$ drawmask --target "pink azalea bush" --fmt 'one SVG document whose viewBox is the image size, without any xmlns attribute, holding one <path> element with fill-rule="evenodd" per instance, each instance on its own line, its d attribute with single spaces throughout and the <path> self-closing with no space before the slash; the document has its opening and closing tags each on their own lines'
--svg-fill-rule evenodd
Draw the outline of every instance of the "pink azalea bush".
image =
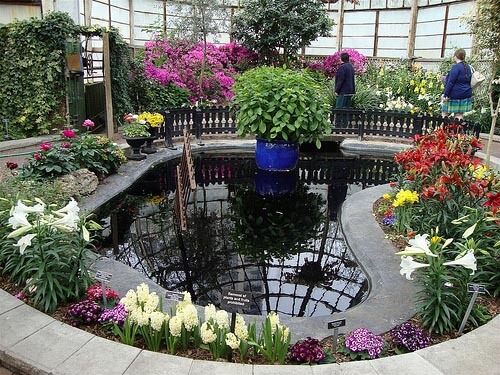
<svg viewBox="0 0 500 375">
<path fill-rule="evenodd" d="M 219 48 L 213 44 L 207 43 L 205 47 L 202 43 L 192 44 L 182 40 L 170 40 L 160 37 L 145 43 L 144 63 L 145 67 L 145 77 L 156 80 L 165 86 L 172 84 L 190 91 L 190 103 L 207 102 L 222 104 L 228 102 L 233 96 L 231 89 L 234 83 L 233 77 L 236 73 L 235 67 L 240 60 L 252 58 L 252 54 L 247 50 L 233 43 Z M 203 72 L 204 47 L 206 51 L 206 55 Z M 200 85 L 200 76 L 203 77 Z"/>
<path fill-rule="evenodd" d="M 367 63 L 366 57 L 355 49 L 345 49 L 341 51 L 329 56 L 323 61 L 315 63 L 310 63 L 307 65 L 311 70 L 315 71 L 319 71 L 323 73 L 328 77 L 333 78 L 342 62 L 341 59 L 341 53 L 345 52 L 349 54 L 349 61 L 353 64 L 356 74 L 361 75 L 366 71 Z"/>
</svg>

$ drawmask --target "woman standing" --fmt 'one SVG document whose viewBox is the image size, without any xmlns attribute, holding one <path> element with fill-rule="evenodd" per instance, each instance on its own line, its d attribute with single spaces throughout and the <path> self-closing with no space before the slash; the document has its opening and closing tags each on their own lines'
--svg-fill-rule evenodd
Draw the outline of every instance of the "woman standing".
<svg viewBox="0 0 500 375">
<path fill-rule="evenodd" d="M 456 118 L 463 119 L 463 114 L 472 110 L 472 90 L 470 82 L 472 73 L 470 66 L 465 63 L 465 59 L 466 53 L 464 49 L 459 49 L 455 51 L 454 56 L 455 63 L 446 78 L 445 88 L 442 97 L 442 117 L 448 117 L 452 112 Z"/>
</svg>

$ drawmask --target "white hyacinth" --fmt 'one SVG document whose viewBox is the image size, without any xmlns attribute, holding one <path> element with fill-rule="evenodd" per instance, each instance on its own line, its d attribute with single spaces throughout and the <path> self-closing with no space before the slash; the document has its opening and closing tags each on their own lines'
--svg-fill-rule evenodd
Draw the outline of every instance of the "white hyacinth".
<svg viewBox="0 0 500 375">
<path fill-rule="evenodd" d="M 235 350 L 239 348 L 240 343 L 240 339 L 234 334 L 230 332 L 230 333 L 227 334 L 226 339 L 226 343 L 231 349 Z"/>
<path fill-rule="evenodd" d="M 200 328 L 200 332 L 201 338 L 204 344 L 209 344 L 213 342 L 217 339 L 217 336 L 210 324 L 206 322 L 204 322 Z"/>
<path fill-rule="evenodd" d="M 220 328 L 229 328 L 229 316 L 226 310 L 220 310 L 216 312 L 216 319 L 215 319 Z"/>
<path fill-rule="evenodd" d="M 205 317 L 205 321 L 216 320 L 216 309 L 214 305 L 213 304 L 209 304 L 209 305 L 205 307 L 204 312 Z"/>
<path fill-rule="evenodd" d="M 182 326 L 182 320 L 180 316 L 174 316 L 169 320 L 169 324 L 170 334 L 175 337 L 179 337 L 181 336 Z"/>
<path fill-rule="evenodd" d="M 268 317 L 269 320 L 271 325 L 272 333 L 274 334 L 276 330 L 279 325 L 280 321 L 279 320 L 279 316 L 274 312 L 270 312 L 267 317 Z"/>
<path fill-rule="evenodd" d="M 185 306 L 180 315 L 182 323 L 184 323 L 186 330 L 191 331 L 194 327 L 198 326 L 199 323 L 197 310 L 195 306 L 191 304 L 190 304 L 186 306 Z"/>
<path fill-rule="evenodd" d="M 155 331 L 159 332 L 162 328 L 165 321 L 168 321 L 169 316 L 166 314 L 160 311 L 152 311 L 149 316 L 151 328 Z"/>
<path fill-rule="evenodd" d="M 137 298 L 140 304 L 141 303 L 145 303 L 148 301 L 150 292 L 149 291 L 149 287 L 147 284 L 143 283 L 141 283 L 137 288 Z"/>
<path fill-rule="evenodd" d="M 245 322 L 243 317 L 239 314 L 238 313 L 236 317 L 235 328 L 235 333 L 238 338 L 242 340 L 247 340 L 248 336 L 248 328 Z"/>
<path fill-rule="evenodd" d="M 143 310 L 148 313 L 150 313 L 156 310 L 158 310 L 157 309 L 159 305 L 159 298 L 154 291 L 152 293 L 148 295 L 147 299 L 144 304 Z"/>
</svg>

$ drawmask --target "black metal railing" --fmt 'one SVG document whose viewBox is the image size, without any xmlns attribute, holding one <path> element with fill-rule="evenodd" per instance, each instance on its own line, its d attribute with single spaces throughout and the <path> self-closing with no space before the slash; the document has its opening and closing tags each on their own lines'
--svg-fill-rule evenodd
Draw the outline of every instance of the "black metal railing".
<svg viewBox="0 0 500 375">
<path fill-rule="evenodd" d="M 478 123 L 473 123 L 453 118 L 446 118 L 406 113 L 349 109 L 332 109 L 330 114 L 331 134 L 357 136 L 360 140 L 369 137 L 408 138 L 418 134 L 423 134 L 432 129 L 442 125 L 459 125 L 456 130 L 458 131 L 478 137 L 482 126 Z M 173 139 L 183 137 L 183 129 L 187 128 L 196 138 L 200 143 L 203 136 L 220 136 L 237 133 L 236 109 L 225 106 L 219 107 L 169 109 L 163 111 L 165 119 L 164 124 L 160 126 L 159 133 L 160 139 L 165 139 L 166 147 L 173 147 Z"/>
</svg>

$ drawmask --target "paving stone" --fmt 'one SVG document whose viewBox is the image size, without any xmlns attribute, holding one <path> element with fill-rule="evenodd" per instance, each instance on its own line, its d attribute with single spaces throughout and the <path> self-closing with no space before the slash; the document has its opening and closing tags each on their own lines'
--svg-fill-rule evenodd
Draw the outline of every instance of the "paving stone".
<svg viewBox="0 0 500 375">
<path fill-rule="evenodd" d="M 25 304 L 19 306 L 6 312 L 0 316 L 0 347 L 8 348 L 36 332 L 56 320 Z"/>
<path fill-rule="evenodd" d="M 0 314 L 2 314 L 14 308 L 23 304 L 23 302 L 9 293 L 1 289 L 0 290 Z"/>
<path fill-rule="evenodd" d="M 277 365 L 254 365 L 253 375 L 312 375 L 313 373 L 310 365 L 306 365 L 281 366 Z"/>
<path fill-rule="evenodd" d="M 223 375 L 253 375 L 253 365 L 245 365 L 229 363 L 225 362 L 205 361 L 196 361 L 192 361 L 194 362 L 188 375 L 208 375 L 212 374 Z"/>
<path fill-rule="evenodd" d="M 96 375 L 100 374 L 105 375 L 122 375 L 141 352 L 141 349 L 108 340 L 99 337 L 95 337 L 76 352 L 53 371 L 53 375 Z"/>
<path fill-rule="evenodd" d="M 393 356 L 370 361 L 371 364 L 377 373 L 387 375 L 393 374 L 398 375 L 402 373 L 406 375 L 419 375 L 423 374 L 428 375 L 445 375 L 441 371 L 421 357 L 414 353 L 408 353 L 408 354 Z"/>
<path fill-rule="evenodd" d="M 18 357 L 24 358 L 29 363 L 50 369 L 56 367 L 73 354 L 95 336 L 87 332 L 57 321 L 52 322 L 52 323 L 19 342 L 11 348 L 11 351 L 16 353 Z"/>
<path fill-rule="evenodd" d="M 377 373 L 370 363 L 373 361 L 358 361 L 356 362 L 348 362 L 337 364 L 328 364 L 316 366 L 312 367 L 313 375 L 335 375 L 339 374 L 360 375 L 368 375 L 377 374 Z M 399 373 L 404 375 L 404 372 Z"/>
<path fill-rule="evenodd" d="M 143 350 L 133 362 L 123 375 L 146 375 L 169 374 L 189 374 L 191 368 L 194 360 L 183 357 L 164 354 Z"/>
</svg>

